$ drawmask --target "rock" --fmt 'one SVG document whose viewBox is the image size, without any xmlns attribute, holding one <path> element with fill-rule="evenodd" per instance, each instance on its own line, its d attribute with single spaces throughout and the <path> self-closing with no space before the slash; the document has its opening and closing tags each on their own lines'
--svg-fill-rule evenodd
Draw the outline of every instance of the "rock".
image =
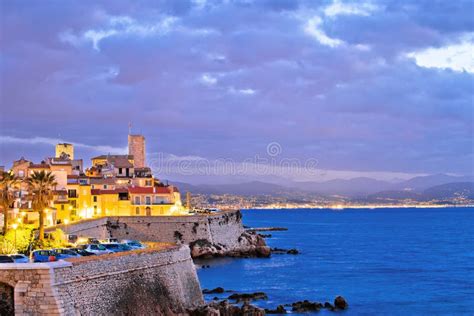
<svg viewBox="0 0 474 316">
<path fill-rule="evenodd" d="M 188 310 L 188 314 L 191 316 L 220 316 L 220 311 L 217 309 L 211 306 L 206 305 L 197 308 L 193 310 Z"/>
<path fill-rule="evenodd" d="M 220 294 L 225 292 L 224 288 L 220 287 L 218 287 L 211 290 L 205 289 L 201 292 L 204 294 Z"/>
<path fill-rule="evenodd" d="M 267 300 L 268 298 L 266 294 L 262 292 L 256 292 L 254 293 L 249 294 L 245 293 L 241 294 L 236 293 L 229 296 L 228 299 L 233 300 L 234 300 L 238 303 L 242 301 L 256 300 L 260 299 Z"/>
<path fill-rule="evenodd" d="M 321 303 L 317 302 L 311 302 L 307 300 L 302 301 L 296 302 L 292 304 L 292 311 L 300 313 L 314 311 L 319 311 L 323 306 Z"/>
<path fill-rule="evenodd" d="M 327 302 L 325 302 L 324 307 L 325 308 L 330 310 L 333 311 L 335 310 L 335 308 L 331 303 Z"/>
<path fill-rule="evenodd" d="M 227 303 L 229 302 L 225 300 L 220 302 L 212 302 L 206 305 L 197 308 L 193 310 L 188 310 L 188 314 L 191 316 L 247 316 L 264 316 L 265 312 L 264 310 L 255 306 L 251 305 L 247 302 L 243 303 L 242 307 L 237 306 Z"/>
<path fill-rule="evenodd" d="M 251 305 L 247 302 L 244 302 L 241 308 L 241 315 L 250 316 L 261 316 L 265 315 L 265 311 L 262 309 L 255 306 Z"/>
<path fill-rule="evenodd" d="M 287 231 L 288 229 L 289 228 L 281 227 L 261 227 L 257 228 L 249 228 L 248 231 L 254 231 L 252 232 L 263 231 Z"/>
<path fill-rule="evenodd" d="M 266 314 L 286 314 L 287 312 L 283 305 L 279 305 L 278 307 L 277 305 L 277 308 L 273 310 L 269 309 L 265 309 Z"/>
<path fill-rule="evenodd" d="M 213 244 L 206 239 L 201 239 L 194 241 L 189 244 L 192 258 L 207 258 L 227 256 L 236 257 L 271 257 L 271 249 L 266 244 L 265 240 L 261 236 L 254 232 L 244 232 L 239 236 L 237 245 L 231 249 L 226 248 L 224 245 L 218 244 Z M 210 267 L 208 266 L 203 266 L 203 268 Z"/>
<path fill-rule="evenodd" d="M 263 238 L 270 238 L 273 236 L 270 234 L 257 234 Z"/>
<path fill-rule="evenodd" d="M 348 308 L 348 304 L 346 300 L 341 296 L 337 296 L 334 301 L 334 306 L 339 309 L 343 309 L 343 310 Z"/>
<path fill-rule="evenodd" d="M 297 249 L 293 248 L 288 250 L 289 249 L 277 248 L 271 248 L 271 252 L 275 254 L 291 254 L 295 255 L 300 253 L 299 252 Z"/>
</svg>

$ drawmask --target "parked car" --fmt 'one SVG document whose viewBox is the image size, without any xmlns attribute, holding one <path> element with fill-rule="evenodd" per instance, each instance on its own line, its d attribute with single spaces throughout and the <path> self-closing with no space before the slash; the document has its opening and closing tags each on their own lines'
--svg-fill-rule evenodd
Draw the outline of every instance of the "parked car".
<svg viewBox="0 0 474 316">
<path fill-rule="evenodd" d="M 147 247 L 138 241 L 136 240 L 122 240 L 122 244 L 124 244 L 132 248 L 133 249 L 143 249 Z"/>
<path fill-rule="evenodd" d="M 75 252 L 70 249 L 62 248 L 58 248 L 60 249 L 54 249 L 57 255 L 57 259 L 64 259 L 77 257 L 81 257 L 81 255 Z"/>
<path fill-rule="evenodd" d="M 102 244 L 104 247 L 111 251 L 115 253 L 117 252 L 121 252 L 133 250 L 134 249 L 125 244 L 115 243 L 108 243 L 106 244 Z"/>
<path fill-rule="evenodd" d="M 67 242 L 71 244 L 73 244 L 77 243 L 78 239 L 78 236 L 74 234 L 70 234 L 66 235 L 67 237 Z"/>
<path fill-rule="evenodd" d="M 97 238 L 91 237 L 79 237 L 76 242 L 76 244 L 100 244 L 100 242 Z"/>
<path fill-rule="evenodd" d="M 116 238 L 109 238 L 102 240 L 103 245 L 104 244 L 107 243 L 107 244 L 114 243 L 119 243 L 119 240 Z"/>
<path fill-rule="evenodd" d="M 57 261 L 57 255 L 54 251 L 50 250 L 35 250 L 31 255 L 32 261 L 35 262 L 46 262 Z"/>
<path fill-rule="evenodd" d="M 91 253 L 83 249 L 79 248 L 70 248 L 71 251 L 73 251 L 82 256 L 91 256 L 96 254 L 92 253 Z"/>
<path fill-rule="evenodd" d="M 108 254 L 113 253 L 113 252 L 109 250 L 101 244 L 86 244 L 88 245 L 84 245 L 84 246 L 82 249 L 88 252 L 93 253 L 97 255 Z"/>
<path fill-rule="evenodd" d="M 30 261 L 28 257 L 22 254 L 13 254 L 9 256 L 14 260 L 15 263 L 29 263 Z"/>
<path fill-rule="evenodd" d="M 7 255 L 0 255 L 0 263 L 14 263 L 14 259 Z"/>
</svg>

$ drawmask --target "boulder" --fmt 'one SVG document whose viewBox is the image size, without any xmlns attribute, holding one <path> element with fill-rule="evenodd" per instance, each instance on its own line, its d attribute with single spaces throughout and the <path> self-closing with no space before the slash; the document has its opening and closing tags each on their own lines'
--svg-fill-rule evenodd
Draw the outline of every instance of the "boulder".
<svg viewBox="0 0 474 316">
<path fill-rule="evenodd" d="M 286 314 L 287 312 L 283 305 L 278 305 L 276 309 L 273 310 L 269 309 L 265 309 L 266 314 Z"/>
<path fill-rule="evenodd" d="M 202 293 L 205 294 L 219 294 L 224 293 L 225 289 L 221 287 L 217 287 L 211 290 L 206 289 L 202 290 Z"/>
<path fill-rule="evenodd" d="M 341 296 L 337 296 L 334 301 L 334 306 L 339 309 L 343 309 L 343 310 L 348 308 L 348 304 L 346 300 Z"/>
<path fill-rule="evenodd" d="M 329 309 L 329 310 L 334 311 L 335 309 L 335 308 L 331 303 L 327 302 L 324 303 L 324 308 Z"/>
<path fill-rule="evenodd" d="M 307 300 L 303 300 L 305 301 L 299 301 L 292 304 L 292 311 L 294 312 L 301 313 L 315 311 L 319 311 L 323 306 L 321 303 L 317 302 L 311 302 Z"/>
<path fill-rule="evenodd" d="M 266 300 L 268 299 L 267 295 L 263 292 L 256 292 L 254 293 L 249 293 L 251 294 L 244 293 L 242 294 L 236 293 L 229 296 L 228 299 L 233 300 L 234 300 L 238 303 L 242 301 L 256 300 L 263 299 L 261 300 Z"/>
</svg>

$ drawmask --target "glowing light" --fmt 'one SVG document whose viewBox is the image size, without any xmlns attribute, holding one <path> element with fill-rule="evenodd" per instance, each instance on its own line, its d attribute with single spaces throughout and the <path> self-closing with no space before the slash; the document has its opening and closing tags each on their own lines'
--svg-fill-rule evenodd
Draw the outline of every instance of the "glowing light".
<svg viewBox="0 0 474 316">
<path fill-rule="evenodd" d="M 18 224 L 14 223 L 13 225 L 12 223 L 12 227 L 15 231 L 18 227 Z"/>
</svg>

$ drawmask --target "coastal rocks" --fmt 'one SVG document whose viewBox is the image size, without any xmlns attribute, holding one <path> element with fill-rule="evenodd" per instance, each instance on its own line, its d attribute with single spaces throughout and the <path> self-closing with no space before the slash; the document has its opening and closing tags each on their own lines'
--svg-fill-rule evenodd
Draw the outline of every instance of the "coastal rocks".
<svg viewBox="0 0 474 316">
<path fill-rule="evenodd" d="M 189 244 L 189 246 L 191 250 L 191 257 L 194 258 L 211 258 L 216 256 L 223 255 L 222 247 L 218 246 L 219 245 L 214 245 L 206 239 L 199 239 L 195 241 L 194 241 Z"/>
<path fill-rule="evenodd" d="M 248 231 L 241 234 L 238 239 L 239 246 L 237 251 L 232 251 L 229 255 L 236 257 L 270 257 L 271 253 L 271 249 L 266 244 L 265 240 L 261 236 L 254 232 L 248 232 Z"/>
<path fill-rule="evenodd" d="M 334 301 L 334 306 L 339 309 L 346 309 L 348 308 L 348 304 L 346 300 L 341 296 L 337 296 Z"/>
<path fill-rule="evenodd" d="M 285 305 L 292 307 L 292 312 L 301 313 L 316 311 L 318 311 L 323 308 L 332 311 L 344 310 L 348 308 L 348 304 L 346 300 L 341 296 L 337 296 L 334 301 L 334 305 L 329 302 L 322 304 L 318 302 L 312 302 L 307 300 L 295 302 L 291 304 Z M 277 310 L 273 310 L 272 313 L 277 314 L 278 307 Z"/>
<path fill-rule="evenodd" d="M 292 304 L 292 311 L 295 312 L 299 313 L 315 311 L 319 311 L 323 306 L 321 303 L 317 302 L 311 302 L 307 300 L 302 301 L 296 302 Z"/>
<path fill-rule="evenodd" d="M 272 254 L 270 248 L 266 245 L 265 241 L 261 236 L 254 232 L 243 232 L 238 238 L 238 246 L 229 249 L 220 244 L 214 244 L 205 239 L 201 239 L 194 241 L 189 244 L 191 251 L 191 256 L 194 258 L 208 258 L 225 256 L 238 257 L 268 257 Z"/>
<path fill-rule="evenodd" d="M 269 298 L 268 297 L 265 293 L 261 292 L 256 292 L 254 293 L 247 294 L 247 293 L 240 294 L 236 293 L 229 296 L 228 299 L 233 300 L 235 300 L 237 304 L 238 303 L 242 301 L 259 300 L 259 299 L 263 300 L 267 300 Z"/>
<path fill-rule="evenodd" d="M 202 290 L 202 293 L 205 294 L 220 294 L 225 292 L 224 288 L 220 287 L 216 287 L 218 288 L 215 288 L 211 290 L 206 289 Z"/>
<path fill-rule="evenodd" d="M 241 307 L 228 303 L 228 301 L 222 301 L 220 302 L 212 302 L 206 305 L 200 307 L 193 310 L 189 310 L 188 312 L 190 316 L 252 316 L 261 316 L 265 315 L 265 311 L 262 309 L 245 302 Z"/>
<path fill-rule="evenodd" d="M 289 254 L 296 255 L 300 253 L 298 250 L 294 248 L 290 249 L 275 248 L 271 248 L 271 253 L 276 254 Z"/>
<path fill-rule="evenodd" d="M 283 305 L 278 305 L 276 309 L 272 310 L 273 309 L 265 309 L 266 314 L 286 314 L 287 312 Z"/>
<path fill-rule="evenodd" d="M 256 228 L 247 228 L 247 231 L 251 231 L 255 232 L 262 231 L 287 231 L 288 229 L 289 228 L 281 227 L 260 227 Z"/>
</svg>

